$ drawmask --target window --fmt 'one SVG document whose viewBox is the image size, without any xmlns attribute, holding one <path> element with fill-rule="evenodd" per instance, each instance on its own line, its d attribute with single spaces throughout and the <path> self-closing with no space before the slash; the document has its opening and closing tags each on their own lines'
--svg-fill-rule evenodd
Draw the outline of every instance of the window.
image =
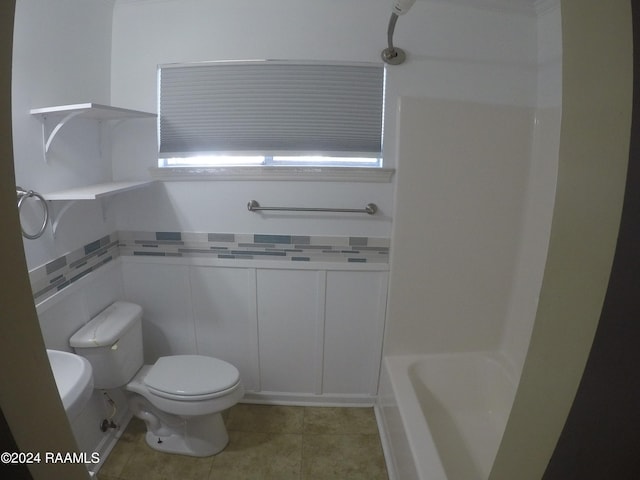
<svg viewBox="0 0 640 480">
<path fill-rule="evenodd" d="M 268 61 L 250 62 L 216 62 L 197 64 L 167 65 L 159 67 L 159 167 L 196 166 L 239 166 L 248 165 L 287 166 L 334 166 L 381 167 L 384 72 L 383 66 L 368 64 L 329 64 Z"/>
</svg>

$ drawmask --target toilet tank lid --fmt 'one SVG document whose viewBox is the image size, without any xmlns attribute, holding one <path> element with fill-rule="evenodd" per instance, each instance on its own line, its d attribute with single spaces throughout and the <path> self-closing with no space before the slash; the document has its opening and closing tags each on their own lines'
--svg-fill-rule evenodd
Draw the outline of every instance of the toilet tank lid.
<svg viewBox="0 0 640 480">
<path fill-rule="evenodd" d="M 72 336 L 69 341 L 71 347 L 82 348 L 100 347 L 113 345 L 120 337 L 134 325 L 134 321 L 142 315 L 142 309 L 139 305 L 128 302 L 118 301 L 109 306 L 92 319 Z"/>
</svg>

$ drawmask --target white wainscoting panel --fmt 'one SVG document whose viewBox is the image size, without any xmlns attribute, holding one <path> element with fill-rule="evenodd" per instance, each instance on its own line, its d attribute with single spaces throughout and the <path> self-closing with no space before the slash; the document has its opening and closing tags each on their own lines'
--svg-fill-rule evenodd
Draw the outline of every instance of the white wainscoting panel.
<svg viewBox="0 0 640 480">
<path fill-rule="evenodd" d="M 381 352 L 387 291 L 387 272 L 341 271 L 328 271 L 327 276 L 326 287 L 324 347 L 323 393 L 338 394 L 376 394 Z"/>
<path fill-rule="evenodd" d="M 260 390 L 258 366 L 258 334 L 255 304 L 256 292 L 256 271 L 252 268 L 236 268 L 190 267 L 191 294 L 195 325 L 197 354 L 208 355 L 225 360 L 237 367 L 240 373 L 246 391 L 255 391 Z"/>
<path fill-rule="evenodd" d="M 333 263 L 295 262 L 289 267 L 282 263 L 247 260 L 227 262 L 216 260 L 209 262 L 187 258 L 121 257 L 125 298 L 144 307 L 143 328 L 146 363 L 153 363 L 158 356 L 195 353 L 217 357 L 233 364 L 239 369 L 247 394 L 245 401 L 263 403 L 315 404 L 372 404 L 376 396 L 384 329 L 388 274 L 387 265 Z"/>
<path fill-rule="evenodd" d="M 315 374 L 321 362 L 317 354 L 316 343 L 318 323 L 322 321 L 318 309 L 320 283 L 324 276 L 319 271 L 297 270 L 257 270 L 257 300 L 261 386 L 263 391 L 280 392 L 316 392 L 316 382 Z"/>
<path fill-rule="evenodd" d="M 161 356 L 181 354 L 196 354 L 195 329 L 192 312 L 188 266 L 156 263 L 143 263 L 133 264 L 124 262 L 122 266 L 122 270 L 126 299 L 140 305 L 143 309 L 143 333 L 145 357 L 145 363 L 152 364 Z"/>
</svg>

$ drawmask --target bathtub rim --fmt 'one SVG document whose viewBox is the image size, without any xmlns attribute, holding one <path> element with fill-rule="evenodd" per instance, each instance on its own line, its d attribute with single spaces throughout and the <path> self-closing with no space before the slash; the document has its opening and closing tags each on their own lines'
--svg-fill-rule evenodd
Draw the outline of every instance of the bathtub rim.
<svg viewBox="0 0 640 480">
<path fill-rule="evenodd" d="M 403 429 L 408 441 L 415 469 L 420 480 L 447 480 L 447 476 L 426 419 L 418 402 L 408 372 L 409 366 L 418 360 L 423 359 L 426 355 L 392 355 L 383 357 L 383 363 L 392 391 L 394 402 L 398 409 Z M 410 392 L 411 396 L 404 400 L 402 409 L 398 404 L 397 396 L 398 391 Z M 396 471 L 395 460 L 392 449 L 387 444 L 388 454 L 391 458 L 391 463 Z M 389 435 L 386 423 L 383 428 L 385 438 L 385 442 L 389 443 Z M 402 375 L 392 375 L 389 370 L 402 371 Z M 417 451 L 418 446 L 422 446 L 421 451 Z M 380 414 L 384 419 L 384 412 Z M 396 477 L 395 470 L 392 476 Z M 416 428 L 416 423 L 421 424 Z"/>
<path fill-rule="evenodd" d="M 447 480 L 447 475 L 440 457 L 427 420 L 419 403 L 410 374 L 410 367 L 417 362 L 421 362 L 430 357 L 436 357 L 443 358 L 457 356 L 481 357 L 486 360 L 491 360 L 498 363 L 510 382 L 517 388 L 518 377 L 512 364 L 502 351 L 469 351 L 467 352 L 445 352 L 383 356 L 381 376 L 380 391 L 383 387 L 382 382 L 383 375 L 388 380 L 391 390 L 393 405 L 398 411 L 402 428 L 411 452 L 411 456 L 419 480 Z M 392 439 L 384 410 L 385 405 L 382 397 L 385 392 L 379 391 L 376 413 L 381 434 L 382 442 L 389 473 L 390 480 L 402 480 L 397 475 L 397 468 Z M 398 392 L 409 392 L 404 399 L 398 403 Z M 421 449 L 417 451 L 419 445 Z"/>
</svg>

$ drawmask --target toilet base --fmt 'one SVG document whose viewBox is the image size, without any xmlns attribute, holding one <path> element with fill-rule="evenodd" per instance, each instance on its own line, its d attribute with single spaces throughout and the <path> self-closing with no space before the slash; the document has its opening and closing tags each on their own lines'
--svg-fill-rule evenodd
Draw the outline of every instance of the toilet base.
<svg viewBox="0 0 640 480">
<path fill-rule="evenodd" d="M 227 431 L 220 413 L 196 417 L 194 418 L 186 419 L 181 426 L 168 429 L 165 435 L 158 435 L 148 430 L 145 436 L 146 443 L 153 449 L 163 452 L 200 457 L 204 457 L 214 455 L 222 451 L 228 443 L 229 439 Z"/>
</svg>

